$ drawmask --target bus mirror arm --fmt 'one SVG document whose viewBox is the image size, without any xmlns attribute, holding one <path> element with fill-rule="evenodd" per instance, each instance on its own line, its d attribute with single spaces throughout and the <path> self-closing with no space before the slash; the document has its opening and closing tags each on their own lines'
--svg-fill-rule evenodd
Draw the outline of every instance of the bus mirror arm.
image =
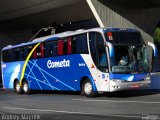
<svg viewBox="0 0 160 120">
<path fill-rule="evenodd" d="M 114 50 L 114 49 L 113 45 L 109 42 L 105 42 L 105 44 L 109 49 L 109 53 L 110 57 L 114 57 L 114 53 L 115 55 Z"/>
<path fill-rule="evenodd" d="M 154 52 L 154 57 L 158 57 L 158 50 L 155 44 L 151 42 L 147 42 L 147 45 L 152 47 Z"/>
</svg>

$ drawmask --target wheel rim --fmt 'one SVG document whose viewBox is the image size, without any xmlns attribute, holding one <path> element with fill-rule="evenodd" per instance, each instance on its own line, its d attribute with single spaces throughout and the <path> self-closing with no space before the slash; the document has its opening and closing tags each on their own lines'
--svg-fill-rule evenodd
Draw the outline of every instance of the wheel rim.
<svg viewBox="0 0 160 120">
<path fill-rule="evenodd" d="M 90 82 L 87 82 L 84 87 L 84 89 L 85 93 L 89 95 L 90 93 L 91 95 L 92 90 L 92 86 Z"/>
<path fill-rule="evenodd" d="M 24 82 L 23 87 L 24 92 L 28 92 L 28 85 L 29 84 L 25 83 Z"/>
<path fill-rule="evenodd" d="M 15 87 L 17 92 L 21 91 L 20 90 L 20 86 L 19 83 L 16 83 L 16 87 Z"/>
</svg>

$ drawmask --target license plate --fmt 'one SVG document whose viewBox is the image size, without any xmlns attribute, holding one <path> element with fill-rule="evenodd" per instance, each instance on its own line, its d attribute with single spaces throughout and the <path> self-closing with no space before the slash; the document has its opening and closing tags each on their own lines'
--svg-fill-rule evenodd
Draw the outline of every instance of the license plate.
<svg viewBox="0 0 160 120">
<path fill-rule="evenodd" d="M 134 84 L 133 83 L 132 88 L 139 88 L 141 86 L 138 84 Z"/>
</svg>

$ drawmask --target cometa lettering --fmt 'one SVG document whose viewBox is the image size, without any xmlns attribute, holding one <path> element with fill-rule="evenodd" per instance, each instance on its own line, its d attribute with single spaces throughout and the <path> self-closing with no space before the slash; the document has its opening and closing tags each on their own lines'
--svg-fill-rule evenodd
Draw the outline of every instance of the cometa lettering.
<svg viewBox="0 0 160 120">
<path fill-rule="evenodd" d="M 54 62 L 50 60 L 48 60 L 47 65 L 48 68 L 53 68 L 66 67 L 70 67 L 70 60 L 65 60 L 65 59 L 62 61 L 56 61 Z"/>
</svg>

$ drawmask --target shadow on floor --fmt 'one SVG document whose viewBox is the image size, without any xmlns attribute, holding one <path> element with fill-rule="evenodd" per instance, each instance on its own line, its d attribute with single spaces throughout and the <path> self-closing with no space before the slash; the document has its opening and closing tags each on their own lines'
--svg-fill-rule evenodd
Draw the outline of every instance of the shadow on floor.
<svg viewBox="0 0 160 120">
<path fill-rule="evenodd" d="M 122 91 L 110 93 L 105 93 L 99 96 L 115 97 L 124 98 L 131 97 L 146 96 L 158 94 L 160 94 L 160 90 L 130 90 L 126 91 Z"/>
<path fill-rule="evenodd" d="M 106 92 L 108 93 L 102 93 L 95 96 L 98 97 L 114 97 L 123 98 L 134 97 L 143 96 L 147 96 L 151 95 L 160 94 L 160 90 L 131 90 L 133 91 L 129 90 L 131 91 L 127 90 L 129 91 L 125 91 L 115 92 L 110 93 Z M 44 91 L 38 90 L 34 90 L 34 91 L 32 90 L 30 94 L 32 95 L 35 94 L 50 94 L 65 95 L 78 95 L 82 94 L 80 92 L 70 91 L 56 91 L 42 90 Z M 14 90 L 12 89 L 6 89 L 0 88 L 0 92 L 7 93 L 14 93 Z"/>
<path fill-rule="evenodd" d="M 109 93 L 104 93 L 96 95 L 96 97 L 115 97 L 124 98 L 131 97 L 146 96 L 151 95 L 160 94 L 160 90 L 133 90 L 135 91 L 131 90 L 133 91 L 124 91 Z M 80 92 L 68 91 L 32 91 L 31 94 L 54 94 L 69 95 L 78 95 L 82 94 Z"/>
</svg>

